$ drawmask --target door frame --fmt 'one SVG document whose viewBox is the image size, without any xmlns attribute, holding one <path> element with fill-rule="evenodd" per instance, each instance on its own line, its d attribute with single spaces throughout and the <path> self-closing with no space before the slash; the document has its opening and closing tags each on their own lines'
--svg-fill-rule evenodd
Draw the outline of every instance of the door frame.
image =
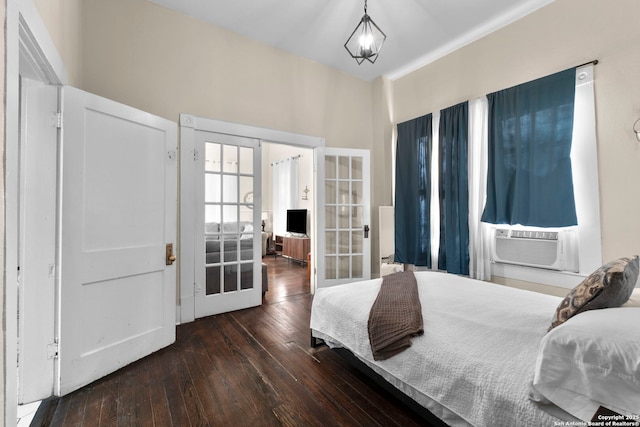
<svg viewBox="0 0 640 427">
<path fill-rule="evenodd" d="M 193 229 L 192 224 L 196 217 L 195 206 L 195 190 L 192 184 L 196 178 L 195 173 L 194 158 L 197 154 L 195 148 L 195 130 L 229 135 L 260 140 L 265 142 L 296 146 L 314 150 L 314 180 L 315 182 L 317 149 L 325 146 L 325 139 L 317 137 L 236 123 L 210 119 L 183 113 L 180 116 L 180 206 L 179 247 L 179 276 L 180 290 L 178 312 L 178 317 L 181 323 L 187 323 L 195 320 L 195 272 L 193 267 L 195 260 L 195 235 L 185 231 Z M 312 250 L 311 268 L 313 272 L 315 264 L 313 257 L 316 251 Z M 315 201 L 316 191 L 314 191 L 314 211 L 318 211 Z M 315 275 L 313 273 L 311 288 L 314 288 Z"/>
<path fill-rule="evenodd" d="M 4 189 L 6 215 L 4 219 L 5 256 L 4 309 L 5 320 L 3 366 L 4 366 L 3 379 L 5 387 L 4 404 L 4 426 L 15 426 L 17 421 L 17 367 L 15 363 L 7 363 L 17 359 L 17 323 L 18 301 L 17 292 L 18 216 L 19 202 L 18 198 L 19 174 L 20 100 L 20 79 L 21 73 L 29 72 L 31 78 L 51 85 L 63 85 L 68 83 L 67 72 L 62 60 L 32 0 L 8 0 L 6 6 L 6 75 L 5 148 L 6 164 Z"/>
</svg>

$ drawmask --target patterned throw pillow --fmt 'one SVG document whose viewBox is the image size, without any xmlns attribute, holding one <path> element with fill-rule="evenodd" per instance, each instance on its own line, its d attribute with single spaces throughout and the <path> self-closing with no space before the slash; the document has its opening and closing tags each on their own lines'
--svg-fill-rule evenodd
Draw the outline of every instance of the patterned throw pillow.
<svg viewBox="0 0 640 427">
<path fill-rule="evenodd" d="M 639 259 L 637 255 L 632 258 L 625 257 L 607 263 L 594 272 L 577 286 L 572 289 L 558 307 L 551 325 L 548 331 L 563 323 L 576 314 L 589 310 L 622 306 L 629 298 L 635 286 L 639 271 Z"/>
</svg>

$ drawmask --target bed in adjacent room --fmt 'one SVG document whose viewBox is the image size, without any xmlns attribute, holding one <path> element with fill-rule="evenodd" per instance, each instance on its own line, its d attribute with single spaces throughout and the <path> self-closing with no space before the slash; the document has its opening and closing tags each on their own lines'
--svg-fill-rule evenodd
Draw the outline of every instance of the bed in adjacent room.
<svg viewBox="0 0 640 427">
<path fill-rule="evenodd" d="M 422 312 L 424 333 L 413 337 L 407 349 L 385 360 L 374 360 L 367 327 L 371 308 L 378 295 L 383 278 L 319 289 L 314 296 L 310 326 L 313 337 L 321 339 L 332 348 L 344 348 L 392 385 L 447 424 L 453 426 L 553 426 L 562 421 L 580 421 L 579 417 L 570 414 L 550 402 L 545 390 L 564 386 L 564 380 L 580 385 L 576 378 L 561 379 L 563 363 L 582 366 L 579 358 L 587 358 L 586 364 L 594 362 L 591 348 L 595 336 L 611 335 L 611 330 L 625 329 L 624 336 L 615 339 L 624 343 L 623 349 L 611 351 L 635 351 L 636 355 L 622 362 L 622 368 L 608 366 L 609 374 L 626 369 L 632 371 L 620 374 L 627 393 L 637 393 L 616 410 L 637 404 L 640 413 L 640 326 L 640 308 L 629 307 L 581 312 L 579 307 L 568 315 L 560 314 L 561 298 L 438 272 L 416 272 L 415 276 Z M 638 261 L 636 256 L 631 274 L 633 283 L 622 291 L 628 300 L 637 277 Z M 615 360 L 612 364 L 619 364 L 619 354 L 605 355 L 606 351 L 597 356 Z M 552 322 L 559 315 L 563 319 L 548 333 Z M 547 358 L 557 362 L 546 371 Z M 567 344 L 572 350 L 567 354 L 559 354 L 566 350 Z M 579 332 L 581 327 L 586 328 L 588 333 Z M 583 324 L 573 320 L 585 318 Z M 581 373 L 571 373 L 579 378 Z"/>
</svg>

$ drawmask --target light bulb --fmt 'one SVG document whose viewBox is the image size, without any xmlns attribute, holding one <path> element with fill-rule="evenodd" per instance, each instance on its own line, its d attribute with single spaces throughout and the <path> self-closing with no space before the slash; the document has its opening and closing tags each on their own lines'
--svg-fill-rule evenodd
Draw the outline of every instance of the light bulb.
<svg viewBox="0 0 640 427">
<path fill-rule="evenodd" d="M 359 40 L 359 46 L 360 48 L 361 56 L 366 57 L 367 57 L 371 56 L 372 52 L 371 47 L 373 43 L 373 35 L 369 32 L 367 32 L 360 35 Z"/>
</svg>

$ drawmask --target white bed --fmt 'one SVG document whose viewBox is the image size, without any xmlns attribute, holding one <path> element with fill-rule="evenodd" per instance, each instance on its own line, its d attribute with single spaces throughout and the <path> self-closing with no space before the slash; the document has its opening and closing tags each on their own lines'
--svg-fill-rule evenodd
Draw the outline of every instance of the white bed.
<svg viewBox="0 0 640 427">
<path fill-rule="evenodd" d="M 413 338 L 411 347 L 403 352 L 386 360 L 374 361 L 369 343 L 367 324 L 370 309 L 377 295 L 382 279 L 378 279 L 319 289 L 314 296 L 310 325 L 313 337 L 322 338 L 330 347 L 344 347 L 397 388 L 450 426 L 553 426 L 562 421 L 580 421 L 553 405 L 543 405 L 533 402 L 529 397 L 529 387 L 533 378 L 539 347 L 561 298 L 516 289 L 448 274 L 433 272 L 415 272 L 424 320 L 424 335 Z"/>
</svg>

